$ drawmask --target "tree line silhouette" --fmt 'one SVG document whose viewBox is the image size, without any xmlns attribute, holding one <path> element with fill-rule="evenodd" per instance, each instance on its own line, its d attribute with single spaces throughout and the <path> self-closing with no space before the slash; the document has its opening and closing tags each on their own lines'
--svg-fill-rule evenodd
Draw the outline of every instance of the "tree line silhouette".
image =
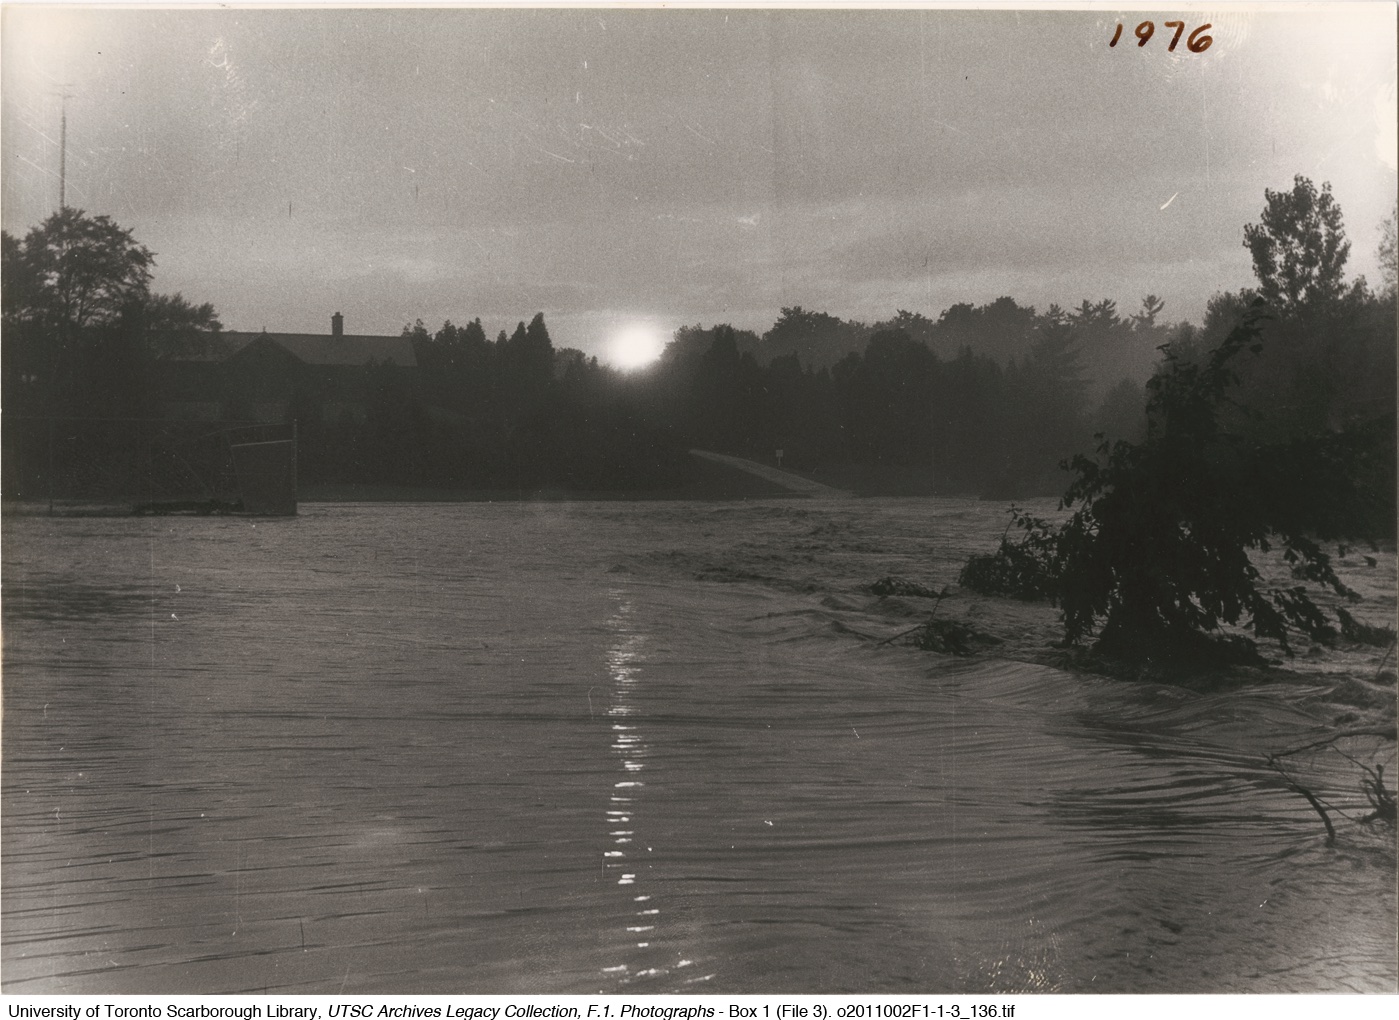
<svg viewBox="0 0 1399 1020">
<path fill-rule="evenodd" d="M 1390 217 L 1381 251 L 1385 287 L 1376 295 L 1362 278 L 1346 284 L 1342 272 L 1350 248 L 1330 189 L 1298 177 L 1291 192 L 1269 192 L 1262 222 L 1244 229 L 1259 287 L 1216 297 L 1201 336 L 1190 329 L 1164 349 L 1163 364 L 1148 383 L 1147 432 L 1139 440 L 1099 440 L 1096 455 L 1075 454 L 1060 507 L 1074 513 L 1058 527 L 1013 508 L 1018 537 L 1005 536 L 995 555 L 971 557 L 959 582 L 983 593 L 1049 598 L 1060 608 L 1068 647 L 1095 635 L 1093 653 L 1137 673 L 1212 671 L 1229 663 L 1263 664 L 1256 640 L 1274 639 L 1289 656 L 1293 636 L 1328 645 L 1339 640 L 1393 646 L 1394 631 L 1360 623 L 1343 606 L 1313 600 L 1318 591 L 1341 603 L 1361 600 L 1334 569 L 1328 546 L 1395 539 L 1395 219 Z M 1255 556 L 1277 550 L 1289 569 L 1286 581 L 1267 578 Z"/>
<path fill-rule="evenodd" d="M 763 336 L 726 325 L 681 327 L 655 364 L 639 372 L 621 373 L 574 349 L 554 349 L 542 313 L 489 341 L 479 319 L 430 332 L 420 321 L 404 330 L 414 343 L 422 382 L 412 390 L 393 373 L 382 370 L 365 420 L 323 424 L 315 413 L 301 414 L 305 462 L 312 480 L 441 485 L 465 488 L 662 491 L 682 488 L 692 467 L 686 451 L 699 448 L 773 462 L 781 449 L 783 466 L 874 492 L 1016 494 L 1056 492 L 1061 487 L 1059 465 L 1103 427 L 1128 436 L 1144 427 L 1142 382 L 1126 378 L 1097 397 L 1079 353 L 1086 345 L 1119 343 L 1129 350 L 1163 343 L 1169 331 L 1153 321 L 1161 303 L 1150 297 L 1139 315 L 1121 319 L 1112 300 L 1039 314 L 1006 298 L 987 306 L 956 305 L 935 322 L 908 311 L 873 326 L 790 307 Z M 972 349 L 982 336 L 1013 353 L 1004 361 Z"/>
<path fill-rule="evenodd" d="M 300 433 L 312 481 L 422 485 L 464 490 L 527 493 L 543 490 L 588 493 L 670 490 L 683 484 L 689 461 L 685 442 L 643 415 L 634 381 L 573 349 L 555 349 L 541 313 L 490 341 L 478 318 L 460 327 L 449 321 L 431 334 L 420 320 L 403 331 L 413 342 L 419 368 L 416 386 L 385 366 L 368 366 L 373 396 L 364 419 L 327 423 L 310 413 Z"/>
<path fill-rule="evenodd" d="M 1211 298 L 1203 324 L 1166 322 L 1161 300 L 1149 294 L 1135 313 L 1123 315 L 1111 299 L 1040 311 L 1006 296 L 983 305 L 955 304 L 933 319 L 905 309 L 871 325 L 797 307 L 786 308 L 762 335 L 726 324 L 682 326 L 653 365 L 625 374 L 573 349 L 555 349 L 542 313 L 491 340 L 478 319 L 429 331 L 421 321 L 407 327 L 419 364 L 416 381 L 383 365 L 363 367 L 364 413 L 329 419 L 310 393 L 295 392 L 285 414 L 300 424 L 302 477 L 309 481 L 435 486 L 459 490 L 679 492 L 693 467 L 686 451 L 695 447 L 772 462 L 782 450 L 782 466 L 867 492 L 969 494 L 998 498 L 1061 493 L 1068 481 L 1060 464 L 1094 446 L 1094 434 L 1134 441 L 1147 432 L 1147 382 L 1162 369 L 1160 347 L 1167 346 L 1174 365 L 1200 362 L 1227 337 L 1258 298 L 1266 312 L 1257 325 L 1263 353 L 1240 368 L 1240 404 L 1254 409 L 1228 426 L 1275 440 L 1343 428 L 1353 421 L 1394 418 L 1394 219 L 1381 251 L 1386 277 L 1380 290 L 1343 275 L 1350 246 L 1331 192 L 1299 177 L 1290 191 L 1268 192 L 1261 222 L 1244 229 L 1259 285 Z M 4 400 L 9 413 L 159 416 L 159 365 L 207 347 L 220 328 L 212 307 L 150 292 L 151 253 L 107 218 L 65 208 L 21 239 L 4 235 Z"/>
<path fill-rule="evenodd" d="M 1142 379 L 1123 378 L 1105 392 L 1089 376 L 1080 353 L 1089 343 L 1120 343 L 1126 351 L 1163 342 L 1168 334 L 1149 312 L 1123 319 L 1112 301 L 1088 304 L 1072 314 L 1054 305 L 1044 314 L 1004 298 L 985 306 L 955 305 L 935 321 L 906 310 L 872 326 L 789 307 L 762 337 L 725 325 L 682 328 L 642 384 L 651 390 L 651 416 L 699 446 L 770 461 L 781 448 L 785 466 L 839 479 L 865 490 L 1001 495 L 1058 491 L 1057 465 L 1102 427 L 1128 434 L 1141 427 Z M 985 349 L 1013 352 L 1003 361 Z M 1160 311 L 1155 297 L 1143 307 Z"/>
</svg>

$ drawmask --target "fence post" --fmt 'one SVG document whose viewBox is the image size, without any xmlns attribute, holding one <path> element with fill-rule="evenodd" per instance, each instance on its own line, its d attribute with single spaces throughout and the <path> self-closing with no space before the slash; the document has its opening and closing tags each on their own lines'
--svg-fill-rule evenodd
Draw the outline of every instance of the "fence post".
<svg viewBox="0 0 1399 1020">
<path fill-rule="evenodd" d="M 292 444 L 291 459 L 293 506 L 299 508 L 298 481 L 298 466 L 299 420 L 293 416 L 292 423 Z"/>
<path fill-rule="evenodd" d="M 51 517 L 54 513 L 54 420 L 51 415 L 48 419 L 48 481 L 49 501 L 48 512 Z"/>
</svg>

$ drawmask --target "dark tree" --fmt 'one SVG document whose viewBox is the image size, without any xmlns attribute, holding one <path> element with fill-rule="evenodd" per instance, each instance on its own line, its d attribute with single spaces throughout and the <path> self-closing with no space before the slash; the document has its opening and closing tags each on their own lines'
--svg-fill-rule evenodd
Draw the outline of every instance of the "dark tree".
<svg viewBox="0 0 1399 1020">
<path fill-rule="evenodd" d="M 1144 438 L 1146 426 L 1145 408 L 1146 398 L 1143 386 L 1128 377 L 1122 380 L 1108 391 L 1103 400 L 1091 416 L 1091 423 L 1095 433 L 1114 439 L 1123 439 L 1137 443 Z"/>
<path fill-rule="evenodd" d="M 1393 410 L 1395 344 L 1392 293 L 1372 294 L 1363 278 L 1348 283 L 1342 274 L 1350 246 L 1344 235 L 1340 210 L 1326 185 L 1319 193 L 1309 181 L 1299 176 L 1292 192 L 1268 192 L 1262 224 L 1245 227 L 1245 243 L 1253 253 L 1259 289 L 1214 296 L 1209 303 L 1201 340 L 1205 350 L 1217 346 L 1240 321 L 1256 296 L 1264 298 L 1272 317 L 1258 324 L 1265 347 L 1263 355 L 1240 366 L 1242 381 L 1237 400 L 1266 412 L 1250 423 L 1235 419 L 1230 426 L 1273 441 L 1343 428 L 1348 422 Z"/>
<path fill-rule="evenodd" d="M 935 432 L 935 467 L 943 487 L 953 491 L 972 492 L 988 495 L 1016 488 L 1010 467 L 1011 425 L 1007 415 L 1007 373 L 992 358 L 975 355 L 969 347 L 964 347 L 956 358 L 946 363 L 942 385 L 934 400 Z"/>
<path fill-rule="evenodd" d="M 4 326 L 10 328 L 24 325 L 39 315 L 42 292 L 37 274 L 26 256 L 24 242 L 7 232 L 0 232 L 3 255 L 0 259 L 0 293 L 3 297 L 0 308 Z"/>
<path fill-rule="evenodd" d="M 182 297 L 152 294 L 149 288 L 154 257 L 148 249 L 106 216 L 89 216 L 80 210 L 65 208 L 19 239 L 3 235 L 3 314 L 6 375 L 15 371 L 31 393 L 16 394 L 6 382 L 7 396 L 17 396 L 27 408 L 50 413 L 146 414 L 152 363 L 182 353 L 207 351 L 221 327 L 211 304 L 194 305 Z"/>
<path fill-rule="evenodd" d="M 126 306 L 147 296 L 154 255 L 106 215 L 90 217 L 80 210 L 67 208 L 55 213 L 19 241 L 7 237 L 4 244 L 5 321 L 35 322 L 52 329 L 57 342 L 71 342 L 82 329 L 115 323 Z"/>
<path fill-rule="evenodd" d="M 756 420 L 758 413 L 756 396 L 760 389 L 761 373 L 753 357 L 738 350 L 738 333 L 729 325 L 720 325 L 713 328 L 713 341 L 696 366 L 688 404 L 689 433 L 699 442 L 717 450 L 733 453 L 753 453 L 757 440 Z"/>
<path fill-rule="evenodd" d="M 1382 277 L 1382 284 L 1385 294 L 1392 297 L 1399 282 L 1399 206 L 1396 206 L 1380 226 L 1381 240 L 1378 249 L 1378 253 Z"/>
<path fill-rule="evenodd" d="M 956 304 L 943 311 L 933 329 L 930 347 L 941 356 L 949 358 L 957 356 L 963 348 L 970 348 L 974 353 L 991 358 L 1003 367 L 1013 360 L 1024 356 L 1033 342 L 1036 324 L 1036 312 L 1032 306 L 1020 306 L 1010 297 L 1004 296 L 987 305 Z"/>
<path fill-rule="evenodd" d="M 1080 332 L 1081 338 L 1086 340 L 1112 334 L 1121 326 L 1122 320 L 1118 314 L 1116 302 L 1110 299 L 1104 299 L 1096 303 L 1084 299 L 1071 316 L 1073 323 Z M 1154 321 L 1155 311 L 1151 314 Z M 1054 309 L 1051 305 L 1051 317 Z"/>
<path fill-rule="evenodd" d="M 1038 321 L 1034 341 L 1023 363 L 1010 365 L 1006 373 L 1006 402 L 1002 410 L 1011 434 L 1000 473 L 992 487 L 999 496 L 1060 491 L 1064 480 L 1059 472 L 1060 462 L 1080 448 L 1087 435 L 1085 411 L 1087 388 L 1080 352 L 1084 327 L 1078 319 L 1053 306 Z M 1101 316 L 1099 328 L 1111 328 L 1119 324 L 1111 301 L 1100 307 L 1084 302 L 1084 316 Z"/>
<path fill-rule="evenodd" d="M 499 406 L 507 421 L 517 424 L 531 417 L 539 405 L 545 400 L 554 371 L 554 350 L 542 314 L 535 315 L 528 326 L 520 321 L 511 335 L 496 345 L 496 355 Z"/>
<path fill-rule="evenodd" d="M 779 318 L 763 336 L 758 358 L 765 363 L 776 357 L 795 354 L 803 365 L 810 368 L 829 367 L 846 355 L 857 352 L 863 347 L 870 332 L 862 323 L 849 322 L 823 312 L 809 311 L 797 306 L 782 309 Z"/>
<path fill-rule="evenodd" d="M 182 355 L 211 353 L 217 342 L 222 326 L 212 303 L 194 305 L 178 293 L 173 295 L 149 294 L 145 300 L 127 307 L 128 327 L 138 330 L 143 338 L 146 357 L 155 360 L 165 360 Z"/>
<path fill-rule="evenodd" d="M 935 323 L 920 313 L 899 309 L 893 318 L 876 323 L 871 329 L 871 336 L 882 331 L 902 331 L 913 340 L 933 350 L 936 339 Z"/>
<path fill-rule="evenodd" d="M 547 366 L 552 374 L 552 368 L 554 348 L 542 313 L 536 313 L 526 328 L 526 339 L 531 359 L 541 366 Z"/>
<path fill-rule="evenodd" d="M 1139 328 L 1149 329 L 1155 325 L 1157 318 L 1164 308 L 1165 303 L 1154 294 L 1150 294 L 1143 298 L 1141 311 L 1132 316 L 1133 323 Z"/>
<path fill-rule="evenodd" d="M 854 354 L 838 364 L 832 373 L 846 413 L 844 423 L 855 459 L 862 462 L 931 468 L 933 406 L 931 395 L 938 362 L 925 345 L 914 340 L 901 330 L 876 332 L 862 357 Z"/>
<path fill-rule="evenodd" d="M 1290 191 L 1265 191 L 1266 204 L 1259 224 L 1248 224 L 1244 230 L 1244 245 L 1249 249 L 1263 298 L 1276 313 L 1293 318 L 1307 311 L 1331 311 L 1345 293 L 1344 270 L 1351 244 L 1345 237 L 1341 211 L 1332 194 L 1330 184 L 1325 182 L 1319 192 L 1310 180 L 1298 174 Z"/>
</svg>

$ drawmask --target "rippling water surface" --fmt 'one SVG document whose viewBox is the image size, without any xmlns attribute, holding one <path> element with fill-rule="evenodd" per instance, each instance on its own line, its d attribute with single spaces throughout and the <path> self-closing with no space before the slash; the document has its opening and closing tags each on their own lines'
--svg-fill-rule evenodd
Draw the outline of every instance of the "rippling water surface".
<svg viewBox="0 0 1399 1020">
<path fill-rule="evenodd" d="M 889 572 L 950 582 L 968 550 L 995 544 L 1003 508 L 967 501 L 812 500 L 714 504 L 639 503 L 311 505 L 294 521 L 191 519 L 6 520 L 4 577 L 3 980 L 6 992 L 1085 991 L 1395 991 L 1394 844 L 1353 838 L 1325 846 L 1315 813 L 1265 766 L 1262 753 L 1308 737 L 1324 722 L 1299 696 L 1261 688 L 1207 696 L 992 659 L 955 660 L 865 638 L 884 635 L 859 587 Z M 1355 771 L 1340 761 L 1328 781 L 1353 788 Z"/>
</svg>

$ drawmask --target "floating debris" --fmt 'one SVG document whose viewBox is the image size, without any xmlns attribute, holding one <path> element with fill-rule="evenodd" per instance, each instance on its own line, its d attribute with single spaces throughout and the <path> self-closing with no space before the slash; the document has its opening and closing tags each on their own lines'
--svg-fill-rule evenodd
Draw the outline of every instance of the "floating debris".
<svg viewBox="0 0 1399 1020">
<path fill-rule="evenodd" d="M 924 585 L 898 577 L 886 576 L 869 585 L 867 590 L 872 594 L 881 597 L 896 596 L 938 599 L 943 594 Z"/>
</svg>

